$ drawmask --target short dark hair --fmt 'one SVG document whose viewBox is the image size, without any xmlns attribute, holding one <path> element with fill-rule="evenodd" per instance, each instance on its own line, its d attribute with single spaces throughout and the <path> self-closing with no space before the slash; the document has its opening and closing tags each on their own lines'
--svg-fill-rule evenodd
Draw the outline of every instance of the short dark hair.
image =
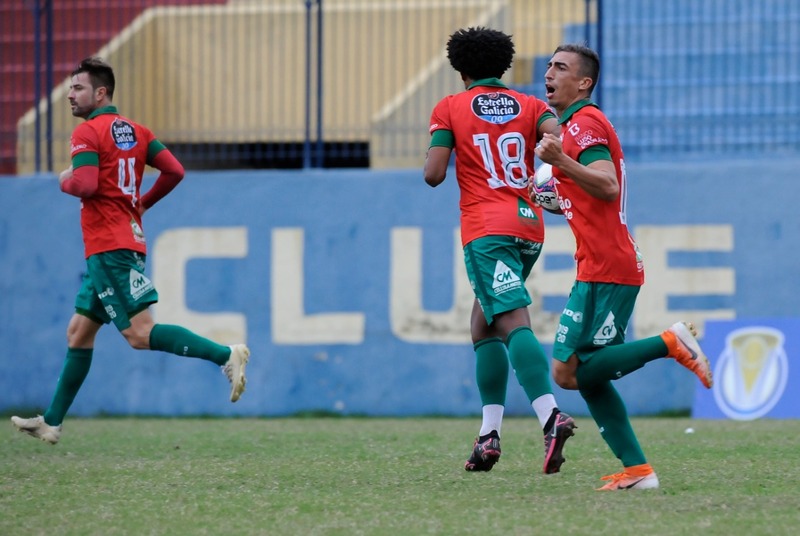
<svg viewBox="0 0 800 536">
<path fill-rule="evenodd" d="M 599 77 L 600 65 L 599 55 L 595 51 L 584 44 L 576 43 L 570 43 L 568 44 L 563 44 L 557 47 L 554 53 L 561 52 L 571 52 L 579 55 L 580 59 L 580 75 L 588 77 L 592 80 L 592 84 L 589 89 L 590 96 L 597 83 Z"/>
<path fill-rule="evenodd" d="M 482 27 L 471 27 L 465 29 L 461 29 L 452 34 L 447 43 L 448 58 L 452 67 L 458 72 L 474 80 L 489 78 L 501 78 L 511 65 L 515 51 L 511 36 L 500 31 Z"/>
<path fill-rule="evenodd" d="M 84 72 L 88 73 L 93 89 L 101 87 L 105 87 L 107 91 L 107 95 L 109 99 L 113 98 L 115 86 L 115 78 L 113 70 L 105 61 L 98 57 L 89 57 L 82 60 L 71 74 L 73 76 Z"/>
</svg>

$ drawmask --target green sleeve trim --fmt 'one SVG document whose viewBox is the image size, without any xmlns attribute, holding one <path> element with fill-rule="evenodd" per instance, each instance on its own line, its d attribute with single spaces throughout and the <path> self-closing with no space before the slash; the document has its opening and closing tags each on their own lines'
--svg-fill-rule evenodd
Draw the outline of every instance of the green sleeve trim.
<svg viewBox="0 0 800 536">
<path fill-rule="evenodd" d="M 542 123 L 549 119 L 557 119 L 557 117 L 552 112 L 548 111 L 544 112 L 537 123 L 537 130 L 540 126 L 541 128 Z"/>
<path fill-rule="evenodd" d="M 72 157 L 72 165 L 73 169 L 85 166 L 90 166 L 99 167 L 99 157 L 98 153 L 94 152 L 82 152 L 77 154 Z"/>
<path fill-rule="evenodd" d="M 441 146 L 450 148 L 454 148 L 454 137 L 452 131 L 448 130 L 441 129 L 433 132 L 430 144 L 430 147 Z"/>
<path fill-rule="evenodd" d="M 149 143 L 147 153 L 147 164 L 150 164 L 156 156 L 157 154 L 166 149 L 165 145 L 158 140 L 154 139 Z"/>
<path fill-rule="evenodd" d="M 583 165 L 587 166 L 591 163 L 596 161 L 603 160 L 613 161 L 608 147 L 604 145 L 594 145 L 580 153 L 578 161 Z"/>
</svg>

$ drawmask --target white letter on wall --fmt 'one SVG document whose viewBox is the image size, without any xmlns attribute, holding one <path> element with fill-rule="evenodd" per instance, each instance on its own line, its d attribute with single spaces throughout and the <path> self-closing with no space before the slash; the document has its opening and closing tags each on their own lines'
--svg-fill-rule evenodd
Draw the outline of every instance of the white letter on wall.
<svg viewBox="0 0 800 536">
<path fill-rule="evenodd" d="M 304 232 L 302 228 L 284 228 L 272 230 L 271 309 L 272 335 L 274 343 L 303 345 L 320 344 L 361 344 L 364 339 L 365 319 L 363 313 L 320 313 L 307 316 L 304 311 Z"/>
<path fill-rule="evenodd" d="M 160 234 L 153 248 L 153 282 L 159 293 L 161 301 L 153 307 L 154 318 L 160 322 L 180 325 L 198 334 L 221 344 L 231 344 L 247 341 L 246 317 L 242 314 L 230 313 L 200 313 L 189 310 L 185 302 L 185 264 L 193 258 L 244 258 L 247 254 L 247 227 L 231 227 L 229 228 L 188 228 L 168 230 Z"/>
<path fill-rule="evenodd" d="M 454 304 L 450 310 L 442 312 L 431 312 L 423 310 L 422 299 L 422 231 L 418 228 L 392 228 L 391 235 L 390 307 L 390 323 L 393 334 L 400 339 L 408 342 L 454 344 L 470 344 L 471 340 L 469 323 L 474 297 L 464 266 L 462 249 L 460 243 L 460 232 L 457 227 L 454 234 Z"/>
<path fill-rule="evenodd" d="M 671 251 L 712 251 L 731 252 L 733 248 L 733 228 L 729 225 L 684 225 L 680 226 L 636 226 L 635 236 L 644 257 L 646 282 L 639 296 L 634 314 L 635 335 L 637 339 L 658 334 L 678 320 L 692 320 L 702 337 L 705 321 L 709 319 L 735 319 L 735 311 L 731 309 L 697 310 L 668 310 L 668 295 L 731 295 L 735 293 L 735 271 L 730 268 L 669 268 L 667 254 Z"/>
</svg>

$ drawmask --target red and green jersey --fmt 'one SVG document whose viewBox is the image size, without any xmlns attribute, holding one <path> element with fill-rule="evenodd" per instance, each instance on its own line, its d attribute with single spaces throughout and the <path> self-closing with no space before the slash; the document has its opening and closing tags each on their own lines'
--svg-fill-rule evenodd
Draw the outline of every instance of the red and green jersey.
<svg viewBox="0 0 800 536">
<path fill-rule="evenodd" d="M 613 201 L 605 201 L 591 195 L 554 166 L 553 173 L 556 179 L 560 205 L 576 239 L 577 281 L 620 284 L 641 286 L 644 282 L 643 262 L 638 248 L 627 227 L 626 214 L 627 182 L 623 152 L 618 138 L 612 125 L 595 104 L 585 99 L 570 106 L 558 121 L 562 127 L 561 141 L 564 153 L 585 165 L 600 158 L 608 159 L 608 153 L 615 166 L 620 193 L 619 197 Z"/>
<path fill-rule="evenodd" d="M 543 101 L 507 88 L 499 79 L 486 79 L 475 82 L 464 92 L 446 97 L 437 104 L 432 113 L 429 130 L 434 137 L 431 145 L 445 144 L 455 150 L 455 163 L 457 180 L 460 188 L 461 234 L 463 246 L 477 238 L 493 235 L 517 237 L 536 242 L 544 241 L 544 227 L 541 208 L 530 201 L 527 190 L 529 178 L 534 175 L 533 152 L 538 138 L 537 130 L 542 121 L 554 115 Z M 436 135 L 437 131 L 451 132 L 453 137 Z"/>
<path fill-rule="evenodd" d="M 73 169 L 88 165 L 99 167 L 97 191 L 89 197 L 82 198 L 81 221 L 86 257 L 103 252 L 122 249 L 131 250 L 146 254 L 146 244 L 140 215 L 137 206 L 140 200 L 140 188 L 145 166 L 164 147 L 147 128 L 119 115 L 114 106 L 108 106 L 94 111 L 88 118 L 73 131 L 71 139 L 71 153 Z"/>
</svg>

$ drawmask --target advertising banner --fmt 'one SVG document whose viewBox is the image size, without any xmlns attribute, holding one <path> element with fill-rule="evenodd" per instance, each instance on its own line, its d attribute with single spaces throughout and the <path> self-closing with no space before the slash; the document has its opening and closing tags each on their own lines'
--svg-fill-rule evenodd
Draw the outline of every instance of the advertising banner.
<svg viewBox="0 0 800 536">
<path fill-rule="evenodd" d="M 800 319 L 741 319 L 734 321 L 707 321 L 703 347 L 711 362 L 714 378 L 714 387 L 709 391 L 698 385 L 695 396 L 692 416 L 698 418 L 728 418 L 738 420 L 753 420 L 761 417 L 776 418 L 800 418 L 800 369 L 796 365 L 796 359 L 800 352 Z"/>
</svg>

